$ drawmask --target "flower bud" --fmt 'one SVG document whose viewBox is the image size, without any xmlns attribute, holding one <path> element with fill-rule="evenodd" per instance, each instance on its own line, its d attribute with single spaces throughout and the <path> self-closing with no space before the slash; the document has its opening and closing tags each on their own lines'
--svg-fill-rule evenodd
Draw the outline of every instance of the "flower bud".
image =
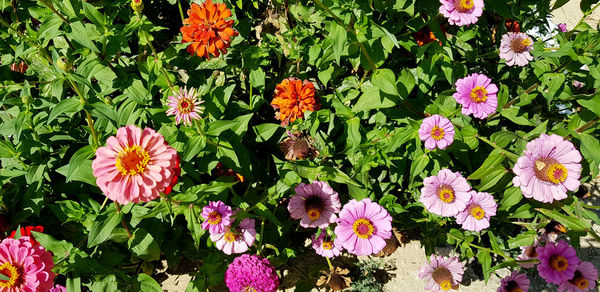
<svg viewBox="0 0 600 292">
<path fill-rule="evenodd" d="M 66 72 L 71 70 L 72 68 L 72 61 L 65 57 L 62 57 L 57 60 L 56 64 L 59 69 Z"/>
<path fill-rule="evenodd" d="M 131 5 L 132 9 L 136 12 L 141 12 L 143 10 L 144 6 L 142 0 L 131 0 Z"/>
<path fill-rule="evenodd" d="M 31 96 L 26 95 L 21 97 L 22 103 L 26 105 L 31 104 L 32 100 Z"/>
</svg>

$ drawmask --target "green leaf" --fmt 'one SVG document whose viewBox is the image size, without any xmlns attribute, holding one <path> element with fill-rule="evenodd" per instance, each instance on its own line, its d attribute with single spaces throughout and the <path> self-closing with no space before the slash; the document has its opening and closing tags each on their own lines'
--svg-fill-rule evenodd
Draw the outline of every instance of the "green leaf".
<svg viewBox="0 0 600 292">
<path fill-rule="evenodd" d="M 265 124 L 261 124 L 253 127 L 253 130 L 256 136 L 256 142 L 265 142 L 271 138 L 280 127 L 280 124 L 266 123 Z"/>
<path fill-rule="evenodd" d="M 66 174 L 67 181 L 70 181 L 73 174 L 77 170 L 78 170 L 81 165 L 87 160 L 92 158 L 95 154 L 93 150 L 92 146 L 88 145 L 88 146 L 83 147 L 76 151 L 71 158 L 69 162 L 68 167 L 67 176 Z"/>
<path fill-rule="evenodd" d="M 53 107 L 48 116 L 47 124 L 49 124 L 57 117 L 61 114 L 72 114 L 80 111 L 84 108 L 82 104 L 78 98 L 73 97 L 69 98 L 63 100 Z"/>
<path fill-rule="evenodd" d="M 137 282 L 139 286 L 139 290 L 137 291 L 152 292 L 161 292 L 163 291 L 161 287 L 156 281 L 155 279 L 148 275 L 143 273 L 137 275 Z"/>
<path fill-rule="evenodd" d="M 500 111 L 501 115 L 507 118 L 516 124 L 524 126 L 535 126 L 536 124 L 528 118 L 526 114 L 519 115 L 519 108 L 517 107 L 509 107 L 511 108 L 504 109 Z"/>
<path fill-rule="evenodd" d="M 183 205 L 182 208 L 184 208 L 183 213 L 187 222 L 187 227 L 190 231 L 196 248 L 200 247 L 200 241 L 203 234 L 204 236 L 205 230 L 201 226 L 198 216 L 196 215 L 199 211 L 199 207 L 191 205 L 187 206 Z"/>
<path fill-rule="evenodd" d="M 12 158 L 16 156 L 17 154 L 16 150 L 12 143 L 8 142 L 9 141 L 1 140 L 0 138 L 0 157 L 7 158 Z"/>
<path fill-rule="evenodd" d="M 516 139 L 520 138 L 519 136 L 512 132 L 503 130 L 493 133 L 490 137 L 491 141 L 496 143 L 496 145 L 502 148 L 504 148 L 510 144 Z"/>
<path fill-rule="evenodd" d="M 362 137 L 360 133 L 360 120 L 357 116 L 347 121 L 347 142 L 346 149 L 351 150 L 355 150 L 361 143 Z"/>
<path fill-rule="evenodd" d="M 493 171 L 495 167 L 500 165 L 506 158 L 502 151 L 498 150 L 499 149 L 494 149 L 478 169 L 470 175 L 467 179 L 472 180 L 477 180 L 487 176 Z"/>
<path fill-rule="evenodd" d="M 71 278 L 73 277 L 68 277 L 66 283 L 66 287 L 68 292 L 81 292 L 81 278 L 79 277 Z"/>
<path fill-rule="evenodd" d="M 420 154 L 415 154 L 416 157 L 414 157 L 410 167 L 411 178 L 414 178 L 423 172 L 423 171 L 429 163 L 430 162 L 430 158 L 424 153 Z"/>
<path fill-rule="evenodd" d="M 390 95 L 399 95 L 398 89 L 396 87 L 396 78 L 394 72 L 389 69 L 386 68 L 382 69 L 377 69 L 373 75 L 371 80 L 374 86 L 378 87 L 381 91 Z"/>
<path fill-rule="evenodd" d="M 281 222 L 270 209 L 266 207 L 263 203 L 260 202 L 256 204 L 257 209 L 254 211 L 257 213 L 261 216 L 267 219 L 277 226 L 282 227 L 283 225 Z"/>
<path fill-rule="evenodd" d="M 588 99 L 578 99 L 577 102 L 587 109 L 591 111 L 595 114 L 600 117 L 600 94 L 595 94 L 592 98 Z"/>
<path fill-rule="evenodd" d="M 80 20 L 76 22 L 71 22 L 70 25 L 72 31 L 69 33 L 67 33 L 68 37 L 77 43 L 87 48 L 99 53 L 98 49 L 92 40 L 90 39 L 88 31 L 84 25 Z"/>
<path fill-rule="evenodd" d="M 80 2 L 82 3 L 84 11 L 85 16 L 94 23 L 94 24 L 98 26 L 102 26 L 106 25 L 107 21 L 105 16 L 101 13 L 92 5 L 84 1 Z"/>
<path fill-rule="evenodd" d="M 377 87 L 371 87 L 364 92 L 359 98 L 355 105 L 353 106 L 352 111 L 355 112 L 365 111 L 373 109 L 377 109 L 386 108 L 392 107 L 398 104 L 398 98 L 393 96 L 381 93 Z"/>
<path fill-rule="evenodd" d="M 535 209 L 550 218 L 553 219 L 562 224 L 566 227 L 572 230 L 582 232 L 587 232 L 591 227 L 590 221 L 575 217 L 568 216 L 559 212 L 558 210 L 551 210 L 540 208 Z"/>
<path fill-rule="evenodd" d="M 535 231 L 531 230 L 524 233 L 522 233 L 513 238 L 508 239 L 508 246 L 511 250 L 512 249 L 524 246 L 528 246 L 533 245 L 536 237 Z"/>
<path fill-rule="evenodd" d="M 91 227 L 91 229 L 88 235 L 88 248 L 93 247 L 106 241 L 110 236 L 113 231 L 117 226 L 120 222 L 123 214 L 113 211 L 109 211 L 97 216 L 94 223 Z"/>
<path fill-rule="evenodd" d="M 341 64 L 340 63 L 340 58 L 342 55 L 347 44 L 347 32 L 344 27 L 341 26 L 335 22 L 331 22 L 330 35 L 333 41 L 333 49 L 337 65 Z"/>
<path fill-rule="evenodd" d="M 482 272 L 484 276 L 485 281 L 486 285 L 488 280 L 491 274 L 491 257 L 489 251 L 479 250 L 477 254 L 477 258 L 482 267 Z"/>
<path fill-rule="evenodd" d="M 402 69 L 401 74 L 396 82 L 396 88 L 398 89 L 399 95 L 403 98 L 407 98 L 412 91 L 416 83 L 415 77 L 412 72 L 408 69 Z"/>
<path fill-rule="evenodd" d="M 503 197 L 499 204 L 500 205 L 499 210 L 506 210 L 515 205 L 519 203 L 523 198 L 522 192 L 521 192 L 520 188 L 515 187 L 511 187 L 511 188 L 506 189 L 503 195 Z"/>
<path fill-rule="evenodd" d="M 185 150 L 182 155 L 183 162 L 184 161 L 190 161 L 199 153 L 203 150 L 206 145 L 206 137 L 203 135 L 195 135 L 190 138 L 186 144 Z"/>
<path fill-rule="evenodd" d="M 145 261 L 151 262 L 159 259 L 161 253 L 160 248 L 158 244 L 152 235 L 142 228 L 138 228 L 133 232 L 132 236 L 128 241 L 128 248 L 138 257 Z"/>
</svg>

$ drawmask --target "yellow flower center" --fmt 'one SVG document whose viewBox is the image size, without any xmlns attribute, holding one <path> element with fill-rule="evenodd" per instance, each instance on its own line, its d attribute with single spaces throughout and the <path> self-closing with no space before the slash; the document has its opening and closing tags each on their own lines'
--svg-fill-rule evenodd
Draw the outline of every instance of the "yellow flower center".
<svg viewBox="0 0 600 292">
<path fill-rule="evenodd" d="M 467 12 L 473 8 L 474 6 L 474 4 L 473 0 L 456 0 L 455 3 L 455 9 L 459 12 L 463 13 Z"/>
<path fill-rule="evenodd" d="M 589 285 L 589 281 L 585 278 L 579 270 L 576 270 L 574 276 L 571 280 L 569 280 L 570 283 L 576 286 L 580 289 L 583 290 L 587 289 Z"/>
<path fill-rule="evenodd" d="M 308 214 L 310 220 L 313 221 L 314 221 L 320 218 L 320 214 L 321 215 L 319 210 L 314 208 L 310 208 L 312 209 L 307 210 L 307 214 Z"/>
<path fill-rule="evenodd" d="M 6 288 L 10 288 L 20 286 L 19 279 L 21 278 L 21 274 L 19 272 L 18 268 L 8 262 L 6 262 L 0 266 L 0 273 L 10 278 L 7 280 L 0 280 L 0 287 Z"/>
<path fill-rule="evenodd" d="M 555 159 L 549 158 L 542 158 L 535 161 L 535 171 L 536 177 L 542 180 L 556 184 L 562 183 L 566 180 L 568 175 L 568 171 L 565 166 L 559 163 Z"/>
<path fill-rule="evenodd" d="M 193 100 L 185 97 L 182 97 L 178 102 L 178 112 L 186 114 L 192 112 L 194 109 L 195 105 Z"/>
<path fill-rule="evenodd" d="M 327 250 L 331 250 L 333 247 L 333 242 L 331 241 L 323 241 L 322 245 L 323 249 Z"/>
<path fill-rule="evenodd" d="M 447 291 L 454 287 L 452 287 L 452 284 L 453 278 L 451 273 L 446 267 L 440 266 L 436 268 L 435 268 L 431 275 L 433 280 L 439 285 L 442 290 Z"/>
<path fill-rule="evenodd" d="M 437 125 L 436 125 L 431 129 L 431 133 L 430 133 L 432 138 L 438 141 L 444 138 L 445 134 L 444 130 Z"/>
<path fill-rule="evenodd" d="M 485 216 L 485 211 L 478 205 L 476 205 L 470 209 L 470 213 L 475 219 L 480 220 L 484 218 Z"/>
<path fill-rule="evenodd" d="M 251 286 L 248 286 L 246 287 L 241 291 L 246 292 L 256 292 L 256 289 Z"/>
<path fill-rule="evenodd" d="M 477 86 L 471 90 L 470 97 L 473 101 L 478 103 L 485 102 L 487 99 L 487 91 L 485 88 L 481 86 Z"/>
<path fill-rule="evenodd" d="M 359 237 L 365 239 L 369 238 L 373 235 L 374 231 L 374 226 L 371 221 L 365 218 L 360 218 L 353 223 L 353 229 L 355 234 Z"/>
<path fill-rule="evenodd" d="M 224 238 L 227 242 L 231 242 L 230 243 L 235 241 L 238 236 L 234 233 L 230 231 L 227 231 L 224 236 Z"/>
<path fill-rule="evenodd" d="M 445 291 L 447 291 L 451 289 L 451 285 L 452 286 L 450 281 L 449 280 L 445 280 L 440 283 L 440 288 Z"/>
<path fill-rule="evenodd" d="M 149 153 L 143 149 L 139 146 L 135 145 L 136 146 L 125 147 L 122 151 L 117 154 L 116 162 L 115 165 L 118 171 L 123 175 L 134 175 L 143 173 L 145 171 L 150 159 Z"/>
<path fill-rule="evenodd" d="M 550 265 L 554 270 L 559 271 L 561 272 L 566 270 L 569 267 L 568 262 L 566 258 L 562 256 L 558 255 L 552 255 L 549 260 Z"/>
<path fill-rule="evenodd" d="M 529 47 L 533 44 L 532 40 L 530 38 L 526 37 L 518 37 L 514 39 L 513 39 L 510 44 L 511 50 L 515 52 L 516 53 L 523 53 Z"/>
<path fill-rule="evenodd" d="M 209 224 L 211 225 L 215 225 L 220 223 L 222 219 L 222 216 L 219 212 L 215 211 L 214 211 L 209 214 Z"/>
<path fill-rule="evenodd" d="M 437 191 L 438 197 L 445 203 L 452 203 L 455 199 L 455 195 L 452 188 L 448 186 L 443 185 L 439 187 Z"/>
</svg>

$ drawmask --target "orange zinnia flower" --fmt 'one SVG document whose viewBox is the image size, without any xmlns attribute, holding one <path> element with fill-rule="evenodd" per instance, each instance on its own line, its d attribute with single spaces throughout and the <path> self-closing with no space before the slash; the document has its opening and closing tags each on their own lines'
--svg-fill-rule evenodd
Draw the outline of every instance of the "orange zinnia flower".
<svg viewBox="0 0 600 292">
<path fill-rule="evenodd" d="M 284 80 L 279 84 L 276 87 L 273 101 L 271 103 L 272 107 L 276 110 L 276 118 L 281 121 L 281 125 L 285 127 L 290 122 L 292 122 L 299 118 L 302 118 L 305 111 L 315 111 L 320 109 L 320 104 L 315 95 L 315 91 L 313 83 L 307 80 L 303 81 L 293 77 L 291 77 Z"/>
<path fill-rule="evenodd" d="M 182 43 L 186 43 L 191 42 L 187 49 L 190 54 L 196 54 L 201 57 L 205 57 L 210 60 L 210 54 L 217 57 L 221 54 L 226 54 L 229 46 L 231 37 L 240 34 L 232 28 L 235 20 L 224 20 L 231 16 L 231 12 L 226 6 L 226 4 L 213 4 L 212 0 L 208 0 L 200 5 L 193 3 L 188 11 L 189 18 L 184 20 L 184 26 L 179 30 L 183 33 Z"/>
</svg>

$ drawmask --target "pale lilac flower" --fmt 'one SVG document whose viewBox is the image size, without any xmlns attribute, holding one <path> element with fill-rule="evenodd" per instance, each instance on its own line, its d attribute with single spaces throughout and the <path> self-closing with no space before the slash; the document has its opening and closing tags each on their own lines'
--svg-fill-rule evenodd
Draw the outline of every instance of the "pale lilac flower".
<svg viewBox="0 0 600 292">
<path fill-rule="evenodd" d="M 457 79 L 456 86 L 457 92 L 452 95 L 458 103 L 462 105 L 462 113 L 466 115 L 472 114 L 475 117 L 481 119 L 485 118 L 496 111 L 497 105 L 497 97 L 498 87 L 492 83 L 490 78 L 483 74 L 474 73 L 466 77 L 458 80 Z"/>
<path fill-rule="evenodd" d="M 332 258 L 340 255 L 342 247 L 340 242 L 337 238 L 333 240 L 328 236 L 325 231 L 322 231 L 317 238 L 313 234 L 311 238 L 312 242 L 312 246 L 317 254 L 321 255 L 328 258 Z"/>
<path fill-rule="evenodd" d="M 449 23 L 453 25 L 461 26 L 468 25 L 476 23 L 483 12 L 484 2 L 483 0 L 440 0 L 441 5 L 439 9 L 440 13 L 446 17 Z"/>
<path fill-rule="evenodd" d="M 501 41 L 499 57 L 505 60 L 508 66 L 516 65 L 522 67 L 528 64 L 533 58 L 530 52 L 533 48 L 533 40 L 526 34 L 518 32 L 507 32 L 504 36 L 503 34 Z"/>
<path fill-rule="evenodd" d="M 513 271 L 510 275 L 502 279 L 501 280 L 500 288 L 499 286 L 496 292 L 517 292 L 515 291 L 527 292 L 530 286 L 530 280 L 528 279 L 526 274 L 522 273 L 518 273 L 517 271 Z"/>
<path fill-rule="evenodd" d="M 471 188 L 464 177 L 458 172 L 453 172 L 448 169 L 443 169 L 438 172 L 437 176 L 431 176 L 424 179 L 424 185 L 421 191 L 421 195 L 420 200 L 429 212 L 442 216 L 449 217 L 454 216 L 465 209 L 471 198 L 471 194 L 469 192 Z"/>
<path fill-rule="evenodd" d="M 180 88 L 179 92 L 174 92 L 174 96 L 169 96 L 169 100 L 168 105 L 170 107 L 166 112 L 167 115 L 176 115 L 176 125 L 183 121 L 184 125 L 190 126 L 192 120 L 196 120 L 201 119 L 200 113 L 201 115 L 205 107 L 199 106 L 205 101 L 197 99 L 197 93 L 193 87 L 188 92 L 187 87 L 183 88 Z"/>
<path fill-rule="evenodd" d="M 456 223 L 461 224 L 463 229 L 478 232 L 489 227 L 490 225 L 490 217 L 496 215 L 497 205 L 492 195 L 488 193 L 471 191 L 471 198 L 465 210 L 456 215 Z"/>
<path fill-rule="evenodd" d="M 335 222 L 337 217 L 336 214 L 340 211 L 341 203 L 336 192 L 325 182 L 315 180 L 312 184 L 308 184 L 300 183 L 295 189 L 296 195 L 291 198 L 288 205 L 288 210 L 292 218 L 297 219 L 301 219 L 300 224 L 302 227 L 309 228 L 316 227 L 321 228 L 325 228 L 331 223 Z"/>
<path fill-rule="evenodd" d="M 432 115 L 432 116 L 425 118 L 422 123 L 418 132 L 421 140 L 425 142 L 425 148 L 432 150 L 437 147 L 440 149 L 444 149 L 448 146 L 453 143 L 454 137 L 455 132 L 453 124 L 446 118 L 442 116 L 438 115 Z"/>
<path fill-rule="evenodd" d="M 426 290 L 434 291 L 438 291 L 442 290 L 447 291 L 451 289 L 458 289 L 459 284 L 462 280 L 462 277 L 464 273 L 464 265 L 459 261 L 458 257 L 448 257 L 436 256 L 432 254 L 430 257 L 430 262 L 420 268 L 419 278 L 425 279 L 427 283 L 425 287 Z"/>
<path fill-rule="evenodd" d="M 522 246 L 520 247 L 521 251 L 521 255 L 520 253 L 516 258 L 516 260 L 521 261 L 526 261 L 530 260 L 537 259 L 538 255 L 536 251 L 536 247 L 540 246 L 540 242 L 536 239 L 533 245 L 527 246 Z M 538 263 L 519 263 L 522 267 L 527 268 L 533 268 Z"/>
<path fill-rule="evenodd" d="M 256 238 L 255 219 L 245 218 L 236 229 L 229 226 L 225 227 L 224 232 L 210 235 L 211 240 L 215 243 L 217 248 L 221 250 L 226 254 L 230 255 L 231 254 L 244 253 L 252 246 Z"/>
<path fill-rule="evenodd" d="M 203 209 L 201 215 L 205 220 L 202 224 L 201 227 L 206 230 L 209 230 L 210 234 L 214 234 L 223 233 L 226 227 L 231 225 L 231 217 L 233 214 L 231 207 L 225 204 L 221 201 L 212 201 L 207 204 Z"/>
<path fill-rule="evenodd" d="M 567 24 L 565 23 L 561 23 L 559 25 L 558 23 L 558 28 L 561 32 L 565 33 L 563 32 L 567 32 Z"/>
</svg>

